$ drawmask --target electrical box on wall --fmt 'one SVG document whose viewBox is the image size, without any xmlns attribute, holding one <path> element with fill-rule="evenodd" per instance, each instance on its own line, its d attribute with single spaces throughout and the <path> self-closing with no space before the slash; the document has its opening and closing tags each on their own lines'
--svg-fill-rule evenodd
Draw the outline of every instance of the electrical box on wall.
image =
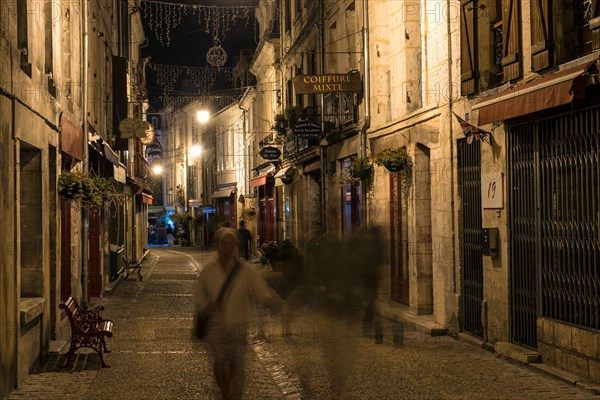
<svg viewBox="0 0 600 400">
<path fill-rule="evenodd" d="M 483 255 L 490 256 L 498 256 L 499 238 L 498 228 L 482 228 L 482 245 Z"/>
</svg>

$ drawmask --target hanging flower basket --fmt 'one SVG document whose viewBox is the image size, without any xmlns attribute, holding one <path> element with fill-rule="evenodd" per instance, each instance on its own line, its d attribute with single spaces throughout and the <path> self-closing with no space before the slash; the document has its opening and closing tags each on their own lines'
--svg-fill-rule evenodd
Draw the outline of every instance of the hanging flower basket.
<svg viewBox="0 0 600 400">
<path fill-rule="evenodd" d="M 351 170 L 351 173 L 352 177 L 359 179 L 366 179 L 370 177 L 372 173 L 372 169 L 357 169 L 355 170 Z"/>
<path fill-rule="evenodd" d="M 412 182 L 412 174 L 413 164 L 412 160 L 408 154 L 405 147 L 394 149 L 386 148 L 376 156 L 375 163 L 380 166 L 384 166 L 389 172 L 396 173 L 400 173 L 402 189 L 404 196 L 408 196 L 409 190 L 408 190 Z"/>
<path fill-rule="evenodd" d="M 281 178 L 282 183 L 286 185 L 292 184 L 294 179 L 294 172 L 295 172 L 293 168 L 288 168 L 284 175 Z"/>
<path fill-rule="evenodd" d="M 373 173 L 373 166 L 371 160 L 367 157 L 361 157 L 353 160 L 348 168 L 350 173 L 353 178 L 360 179 L 367 179 L 371 177 Z"/>
<path fill-rule="evenodd" d="M 286 135 L 288 130 L 293 128 L 296 124 L 299 118 L 298 114 L 299 112 L 299 108 L 294 106 L 284 110 L 282 113 L 279 113 L 274 116 L 274 123 L 271 127 L 271 129 L 276 131 L 280 135 Z"/>
<path fill-rule="evenodd" d="M 380 166 L 384 166 L 388 171 L 396 173 L 402 171 L 411 171 L 413 163 L 411 159 L 408 155 L 405 147 L 394 149 L 389 148 L 385 149 L 377 155 L 375 159 L 375 163 Z"/>
<path fill-rule="evenodd" d="M 276 114 L 274 118 L 276 120 L 271 128 L 276 131 L 279 135 L 285 135 L 287 131 L 288 126 L 288 122 L 286 117 L 285 114 Z"/>
</svg>

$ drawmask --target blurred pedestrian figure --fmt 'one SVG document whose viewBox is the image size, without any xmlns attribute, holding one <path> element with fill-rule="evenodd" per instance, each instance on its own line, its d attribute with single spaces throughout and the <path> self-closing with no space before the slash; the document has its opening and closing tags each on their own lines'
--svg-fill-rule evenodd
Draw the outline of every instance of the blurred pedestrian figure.
<svg viewBox="0 0 600 400">
<path fill-rule="evenodd" d="M 252 242 L 252 235 L 250 231 L 245 227 L 245 221 L 241 219 L 239 226 L 238 233 L 240 246 L 240 252 L 241 256 L 248 260 L 249 258 Z"/>
<path fill-rule="evenodd" d="M 376 317 L 378 292 L 381 276 L 381 269 L 385 259 L 384 254 L 383 235 L 382 230 L 379 226 L 374 226 L 369 228 L 363 227 L 356 231 L 350 238 L 347 243 L 348 249 L 348 262 L 356 279 L 354 283 L 358 284 L 363 293 L 363 299 L 365 303 L 363 314 L 363 335 L 367 337 L 374 337 L 375 342 L 379 344 L 383 342 L 383 333 L 381 323 Z"/>
<path fill-rule="evenodd" d="M 254 297 L 274 312 L 281 311 L 283 302 L 273 290 L 269 288 L 264 280 L 247 262 L 239 259 L 238 238 L 236 230 L 232 228 L 220 228 L 215 233 L 215 243 L 217 254 L 214 259 L 208 262 L 201 272 L 194 288 L 194 301 L 197 310 L 214 310 L 207 326 L 206 347 L 212 358 L 214 377 L 224 400 L 240 400 L 243 394 L 245 379 L 245 355 L 247 348 L 247 328 L 249 317 L 250 298 Z M 214 305 L 221 288 L 227 277 L 235 268 L 235 272 L 218 308 Z"/>
<path fill-rule="evenodd" d="M 174 245 L 174 241 L 173 230 L 171 226 L 169 225 L 167 225 L 166 231 L 167 241 L 168 245 Z"/>
</svg>

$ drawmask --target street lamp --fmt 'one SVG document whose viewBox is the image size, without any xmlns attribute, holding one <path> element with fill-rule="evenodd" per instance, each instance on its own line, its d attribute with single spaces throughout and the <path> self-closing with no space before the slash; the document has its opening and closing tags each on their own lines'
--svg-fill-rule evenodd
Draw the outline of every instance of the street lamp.
<svg viewBox="0 0 600 400">
<path fill-rule="evenodd" d="M 152 171 L 154 175 L 161 175 L 163 171 L 163 169 L 162 165 L 158 164 L 156 164 L 152 166 Z"/>
<path fill-rule="evenodd" d="M 209 111 L 205 110 L 199 110 L 197 113 L 197 119 L 199 123 L 206 123 L 210 119 L 210 115 Z"/>
</svg>

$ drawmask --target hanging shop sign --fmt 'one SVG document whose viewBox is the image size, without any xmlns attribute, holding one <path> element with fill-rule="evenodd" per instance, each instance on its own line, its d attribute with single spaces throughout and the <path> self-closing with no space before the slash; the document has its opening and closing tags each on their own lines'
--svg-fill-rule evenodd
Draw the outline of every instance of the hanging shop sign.
<svg viewBox="0 0 600 400">
<path fill-rule="evenodd" d="M 304 139 L 319 139 L 321 132 L 321 128 L 319 124 L 313 121 L 305 120 L 300 120 L 295 124 L 293 128 L 293 132 L 297 138 Z"/>
<path fill-rule="evenodd" d="M 142 138 L 148 138 L 149 132 L 152 127 L 149 122 L 138 118 L 127 118 L 119 122 L 119 130 L 121 135 L 121 139 Z"/>
<path fill-rule="evenodd" d="M 270 146 L 272 147 L 263 147 L 260 151 L 259 153 L 262 158 L 266 160 L 274 160 L 278 159 L 281 155 L 281 150 L 275 147 Z"/>
<path fill-rule="evenodd" d="M 314 75 L 297 75 L 292 80 L 294 91 L 297 94 L 312 94 L 321 93 L 344 92 L 354 92 L 358 93 L 362 91 L 362 81 L 358 72 L 354 72 L 347 74 L 336 74 Z"/>
</svg>

